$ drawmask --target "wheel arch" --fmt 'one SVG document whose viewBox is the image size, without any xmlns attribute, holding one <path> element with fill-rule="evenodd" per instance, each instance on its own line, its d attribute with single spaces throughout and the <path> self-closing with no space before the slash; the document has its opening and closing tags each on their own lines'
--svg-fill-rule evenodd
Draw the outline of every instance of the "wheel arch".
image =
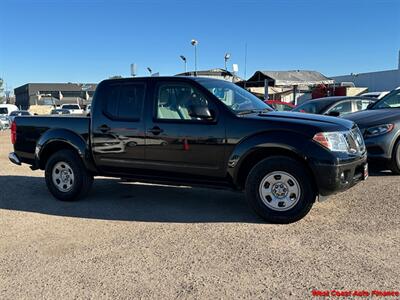
<svg viewBox="0 0 400 300">
<path fill-rule="evenodd" d="M 91 157 L 87 143 L 81 136 L 69 130 L 65 129 L 55 129 L 47 132 L 41 136 L 37 143 L 35 151 L 35 156 L 36 164 L 40 169 L 44 169 L 47 161 L 51 155 L 60 150 L 67 149 L 71 150 L 78 154 L 86 168 L 91 172 L 95 172 L 96 170 Z"/>
<path fill-rule="evenodd" d="M 266 158 L 274 156 L 284 156 L 289 157 L 297 161 L 302 164 L 309 174 L 312 181 L 312 185 L 315 190 L 317 190 L 317 185 L 313 173 L 311 169 L 304 158 L 296 153 L 290 150 L 284 148 L 276 147 L 267 147 L 263 148 L 259 148 L 253 151 L 244 158 L 237 172 L 236 180 L 235 181 L 236 185 L 243 189 L 248 175 L 250 171 L 257 163 Z"/>
<path fill-rule="evenodd" d="M 284 132 L 272 132 L 267 135 L 256 136 L 239 144 L 234 150 L 230 157 L 228 164 L 228 173 L 236 187 L 240 189 L 244 189 L 246 178 L 250 171 L 259 161 L 272 156 L 287 156 L 301 163 L 309 174 L 312 181 L 313 188 L 318 192 L 318 190 L 314 174 L 308 162 L 309 159 L 305 153 L 308 145 L 306 138 L 294 133 Z"/>
</svg>

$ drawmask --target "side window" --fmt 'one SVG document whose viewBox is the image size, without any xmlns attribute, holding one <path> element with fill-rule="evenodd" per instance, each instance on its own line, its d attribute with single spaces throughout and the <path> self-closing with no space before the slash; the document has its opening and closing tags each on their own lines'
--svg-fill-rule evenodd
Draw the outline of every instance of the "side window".
<svg viewBox="0 0 400 300">
<path fill-rule="evenodd" d="M 359 100 L 355 100 L 356 104 L 356 111 L 359 111 L 367 109 L 368 105 L 374 101 L 369 100 L 361 99 Z"/>
<path fill-rule="evenodd" d="M 211 115 L 216 111 L 209 102 L 196 88 L 184 83 L 169 83 L 159 85 L 156 94 L 156 118 L 163 120 L 173 120 L 196 121 L 200 121 L 201 119 L 194 117 L 192 112 L 194 106 L 202 106 L 208 108 Z"/>
<path fill-rule="evenodd" d="M 115 120 L 140 120 L 141 115 L 145 92 L 145 84 L 122 84 L 120 85 L 115 85 L 109 86 L 106 95 L 104 111 L 107 116 Z"/>
<path fill-rule="evenodd" d="M 337 104 L 332 108 L 328 111 L 331 112 L 339 112 L 341 116 L 342 115 L 347 114 L 352 112 L 352 102 L 350 101 L 345 101 Z"/>
</svg>

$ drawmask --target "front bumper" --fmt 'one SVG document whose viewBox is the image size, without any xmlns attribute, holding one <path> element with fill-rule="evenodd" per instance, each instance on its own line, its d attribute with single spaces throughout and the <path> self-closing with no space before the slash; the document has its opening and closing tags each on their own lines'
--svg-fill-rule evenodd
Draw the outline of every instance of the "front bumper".
<svg viewBox="0 0 400 300">
<path fill-rule="evenodd" d="M 324 197 L 338 193 L 346 190 L 368 177 L 368 169 L 367 158 L 366 154 L 360 158 L 353 160 L 353 161 L 335 165 L 327 164 L 316 164 L 312 167 L 316 181 L 319 193 L 319 195 Z"/>
</svg>

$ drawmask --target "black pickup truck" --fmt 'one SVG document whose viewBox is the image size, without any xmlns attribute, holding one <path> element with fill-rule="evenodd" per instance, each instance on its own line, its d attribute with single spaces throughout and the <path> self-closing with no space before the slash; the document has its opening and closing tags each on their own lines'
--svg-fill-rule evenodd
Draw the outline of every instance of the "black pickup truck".
<svg viewBox="0 0 400 300">
<path fill-rule="evenodd" d="M 87 194 L 95 176 L 110 176 L 143 182 L 228 187 L 245 192 L 250 206 L 268 222 L 285 223 L 297 221 L 307 214 L 316 200 L 347 189 L 368 176 L 364 141 L 357 126 L 351 121 L 330 117 L 299 113 L 277 113 L 249 92 L 229 82 L 214 79 L 194 77 L 152 77 L 105 80 L 99 84 L 94 96 L 90 116 L 44 116 L 16 117 L 11 126 L 11 137 L 15 152 L 9 154 L 10 161 L 17 164 L 26 163 L 33 169 L 45 170 L 46 183 L 52 195 L 61 200 L 74 200 Z"/>
</svg>

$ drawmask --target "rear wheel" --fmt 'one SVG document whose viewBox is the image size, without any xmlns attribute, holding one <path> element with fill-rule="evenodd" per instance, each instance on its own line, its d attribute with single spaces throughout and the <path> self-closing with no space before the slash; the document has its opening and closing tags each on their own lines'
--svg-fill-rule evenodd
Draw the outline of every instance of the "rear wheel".
<svg viewBox="0 0 400 300">
<path fill-rule="evenodd" d="M 261 161 L 252 168 L 246 180 L 246 197 L 251 207 L 264 219 L 268 222 L 275 223 L 289 223 L 297 221 L 304 217 L 310 210 L 315 200 L 316 196 L 309 173 L 301 162 L 289 157 L 281 156 L 272 156 Z"/>
<path fill-rule="evenodd" d="M 84 196 L 89 192 L 93 182 L 93 176 L 88 173 L 79 156 L 73 150 L 62 150 L 53 154 L 47 161 L 45 169 L 45 177 L 47 186 L 52 195 L 59 200 L 68 201 L 75 200 Z"/>
<path fill-rule="evenodd" d="M 390 163 L 390 169 L 392 172 L 393 173 L 397 175 L 400 175 L 400 141 L 397 141 L 396 145 L 395 145 Z"/>
</svg>

